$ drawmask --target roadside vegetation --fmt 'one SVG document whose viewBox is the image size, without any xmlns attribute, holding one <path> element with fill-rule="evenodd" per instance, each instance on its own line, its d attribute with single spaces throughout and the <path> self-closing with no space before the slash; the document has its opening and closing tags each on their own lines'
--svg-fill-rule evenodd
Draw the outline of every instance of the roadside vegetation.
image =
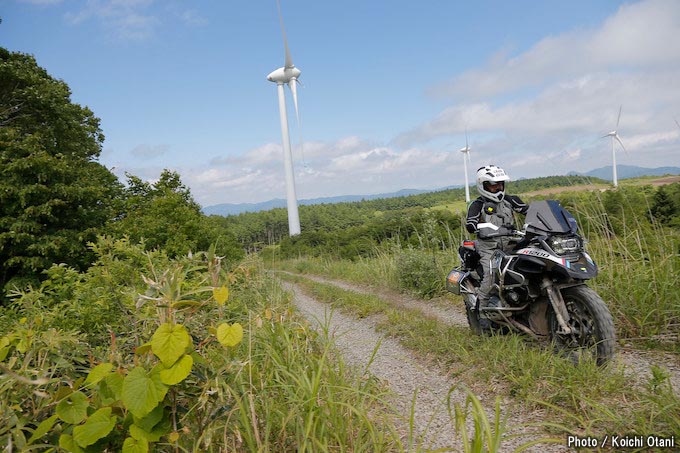
<svg viewBox="0 0 680 453">
<path fill-rule="evenodd" d="M 556 198 L 576 217 L 584 237 L 588 240 L 587 249 L 600 268 L 600 274 L 589 283 L 607 302 L 615 318 L 619 337 L 638 346 L 658 348 L 679 352 L 677 340 L 680 330 L 680 260 L 680 182 L 657 188 L 650 186 L 624 186 L 615 191 L 600 191 L 570 192 L 541 195 L 541 199 Z M 462 239 L 470 236 L 464 230 L 458 217 L 444 218 L 433 212 L 420 212 L 417 220 L 410 221 L 414 228 L 405 236 L 371 244 L 371 253 L 344 258 L 342 251 L 322 254 L 306 254 L 307 247 L 305 237 L 290 239 L 291 245 L 282 244 L 268 248 L 262 254 L 267 265 L 299 273 L 312 273 L 360 283 L 407 291 L 426 298 L 443 296 L 445 291 L 443 278 L 459 261 L 457 249 Z M 457 298 L 450 296 L 452 303 L 461 303 Z M 525 197 L 529 201 L 539 197 Z"/>
<path fill-rule="evenodd" d="M 31 56 L 0 49 L 0 443 L 7 451 L 402 451 L 404 435 L 386 398 L 389 390 L 365 372 L 348 367 L 332 348 L 327 330 L 315 331 L 298 315 L 268 269 L 286 269 L 299 274 L 316 274 L 413 293 L 423 298 L 456 298 L 444 295 L 443 277 L 458 263 L 457 248 L 463 236 L 462 211 L 452 202 L 463 198 L 463 188 L 393 199 L 301 207 L 302 235 L 288 238 L 285 209 L 227 217 L 204 216 L 178 173 L 164 169 L 153 184 L 128 173 L 125 185 L 98 161 L 104 138 L 99 119 L 86 107 L 72 103 L 67 84 L 50 76 Z M 365 316 L 378 313 L 386 317 L 380 327 L 411 348 L 458 373 L 476 393 L 498 385 L 510 396 L 547 411 L 561 421 L 554 431 L 596 432 L 599 427 L 655 434 L 679 433 L 678 399 L 661 369 L 653 369 L 648 386 L 631 396 L 619 370 L 586 366 L 572 368 L 548 352 L 513 336 L 485 339 L 403 310 L 395 310 L 378 298 L 360 297 L 296 279 L 318 298 Z M 589 185 L 594 188 L 556 195 L 577 218 L 602 273 L 592 284 L 610 306 L 622 343 L 679 352 L 680 304 L 680 183 L 657 187 L 637 183 L 601 193 L 604 182 L 580 177 L 553 177 L 513 182 L 511 191 L 549 199 L 550 188 Z M 498 449 L 499 425 L 492 429 L 472 392 L 467 405 L 479 429 L 466 445 L 467 451 L 479 451 L 482 436 L 489 450 Z M 467 417 L 459 405 L 451 413 L 458 420 Z"/>
<path fill-rule="evenodd" d="M 358 293 L 329 284 L 314 282 L 302 276 L 281 274 L 282 278 L 293 281 L 316 299 L 361 318 L 378 314 L 378 327 L 386 334 L 398 338 L 401 343 L 426 360 L 433 361 L 490 404 L 497 395 L 509 396 L 528 409 L 543 415 L 535 417 L 535 426 L 544 432 L 543 441 L 561 443 L 567 434 L 600 436 L 604 433 L 632 433 L 670 437 L 680 432 L 680 398 L 670 384 L 667 373 L 661 368 L 652 368 L 649 380 L 638 385 L 631 385 L 630 379 L 618 366 L 600 367 L 593 362 L 582 363 L 577 367 L 569 360 L 556 356 L 550 348 L 517 335 L 504 335 L 481 337 L 471 335 L 467 327 L 447 325 L 435 319 L 426 317 L 418 310 L 395 306 L 377 296 Z"/>
</svg>

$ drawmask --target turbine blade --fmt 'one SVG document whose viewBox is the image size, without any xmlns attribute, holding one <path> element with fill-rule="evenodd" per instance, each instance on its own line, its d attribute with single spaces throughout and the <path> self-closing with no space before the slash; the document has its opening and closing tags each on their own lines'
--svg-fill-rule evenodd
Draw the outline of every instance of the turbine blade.
<svg viewBox="0 0 680 453">
<path fill-rule="evenodd" d="M 620 120 L 622 109 L 622 105 L 621 105 L 619 110 L 616 126 L 616 130 L 618 130 Z"/>
<path fill-rule="evenodd" d="M 279 16 L 282 33 L 283 37 L 283 41 L 285 50 L 285 63 L 284 68 L 290 68 L 294 67 L 294 66 L 288 45 L 287 38 L 283 21 L 281 9 L 280 0 L 277 0 L 277 5 Z"/>
<path fill-rule="evenodd" d="M 300 119 L 298 106 L 297 91 L 297 78 L 293 78 L 289 81 L 288 85 L 292 93 L 295 110 L 298 124 L 298 127 L 300 124 Z"/>
<path fill-rule="evenodd" d="M 468 140 L 467 128 L 465 129 L 466 145 L 466 149 L 470 150 L 469 149 Z"/>
<path fill-rule="evenodd" d="M 615 134 L 613 137 L 617 140 L 624 151 L 627 152 L 626 148 L 625 147 L 618 134 Z"/>
<path fill-rule="evenodd" d="M 679 128 L 680 128 L 680 124 L 676 118 L 674 118 L 675 122 L 678 127 Z"/>
</svg>

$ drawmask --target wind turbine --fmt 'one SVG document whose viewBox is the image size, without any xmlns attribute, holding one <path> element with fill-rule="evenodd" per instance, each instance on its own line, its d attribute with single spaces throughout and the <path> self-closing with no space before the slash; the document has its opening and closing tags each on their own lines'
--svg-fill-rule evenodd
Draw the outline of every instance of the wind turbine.
<svg viewBox="0 0 680 453">
<path fill-rule="evenodd" d="M 470 160 L 470 155 L 469 157 L 470 149 L 468 142 L 467 130 L 465 134 L 466 138 L 466 146 L 458 150 L 464 154 L 464 159 L 465 185 L 465 191 L 466 203 L 469 204 L 470 202 L 470 197 L 468 177 L 468 169 L 467 164 Z"/>
<path fill-rule="evenodd" d="M 623 150 L 626 151 L 624 146 L 617 131 L 619 125 L 621 114 L 622 106 L 620 106 L 619 112 L 616 125 L 616 129 L 603 136 L 602 138 L 611 137 L 612 152 L 613 174 L 613 186 L 616 187 L 618 186 L 617 173 L 616 154 L 615 145 L 614 141 L 617 140 Z"/>
<path fill-rule="evenodd" d="M 299 116 L 296 85 L 301 72 L 293 63 L 287 41 L 281 10 L 280 1 L 277 0 L 277 5 L 283 38 L 285 53 L 285 58 L 284 67 L 278 69 L 270 73 L 267 77 L 268 80 L 277 84 L 278 98 L 283 151 L 284 157 L 284 167 L 286 183 L 287 199 L 287 206 L 289 229 L 289 235 L 292 236 L 300 234 L 300 225 L 294 175 L 285 96 L 284 84 L 288 85 L 292 93 L 297 118 L 299 124 Z"/>
</svg>

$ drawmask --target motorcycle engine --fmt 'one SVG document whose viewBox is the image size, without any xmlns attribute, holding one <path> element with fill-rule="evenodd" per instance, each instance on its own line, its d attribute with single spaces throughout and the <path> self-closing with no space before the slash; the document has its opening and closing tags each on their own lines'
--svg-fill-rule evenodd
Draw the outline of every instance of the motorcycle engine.
<svg viewBox="0 0 680 453">
<path fill-rule="evenodd" d="M 513 305 L 518 305 L 520 300 L 520 296 L 517 292 L 513 290 L 509 290 L 505 295 L 505 301 L 510 304 Z"/>
</svg>

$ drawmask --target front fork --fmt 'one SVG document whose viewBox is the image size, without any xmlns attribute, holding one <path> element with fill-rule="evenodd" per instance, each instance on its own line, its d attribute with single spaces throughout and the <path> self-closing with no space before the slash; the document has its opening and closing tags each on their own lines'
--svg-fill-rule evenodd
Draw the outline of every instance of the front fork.
<svg viewBox="0 0 680 453">
<path fill-rule="evenodd" d="M 568 325 L 570 318 L 567 308 L 561 293 L 561 288 L 574 285 L 569 285 L 556 287 L 551 279 L 544 276 L 541 288 L 547 294 L 557 319 L 559 326 L 558 334 L 569 334 L 573 333 L 572 328 Z"/>
</svg>

